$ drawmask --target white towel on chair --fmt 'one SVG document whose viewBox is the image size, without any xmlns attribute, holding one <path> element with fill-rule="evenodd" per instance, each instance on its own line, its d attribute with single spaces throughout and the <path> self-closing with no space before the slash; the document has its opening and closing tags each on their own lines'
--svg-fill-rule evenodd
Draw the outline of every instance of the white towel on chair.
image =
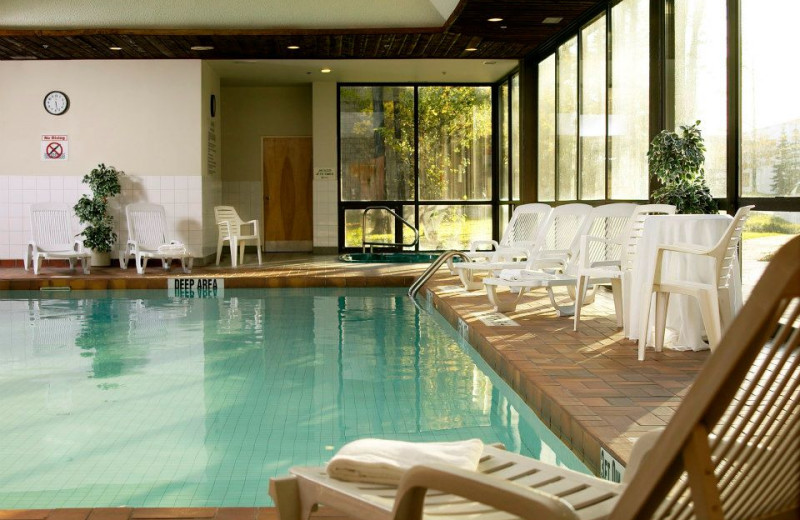
<svg viewBox="0 0 800 520">
<path fill-rule="evenodd" d="M 333 478 L 346 481 L 388 484 L 398 484 L 405 471 L 413 466 L 423 464 L 446 464 L 469 470 L 476 470 L 483 450 L 483 442 L 477 438 L 464 441 L 424 443 L 398 441 L 368 438 L 354 441 L 343 446 L 326 466 L 327 473 Z"/>
<path fill-rule="evenodd" d="M 184 255 L 186 252 L 186 246 L 182 242 L 176 241 L 171 241 L 170 243 L 161 245 L 158 247 L 157 252 L 161 254 L 165 254 Z"/>
</svg>

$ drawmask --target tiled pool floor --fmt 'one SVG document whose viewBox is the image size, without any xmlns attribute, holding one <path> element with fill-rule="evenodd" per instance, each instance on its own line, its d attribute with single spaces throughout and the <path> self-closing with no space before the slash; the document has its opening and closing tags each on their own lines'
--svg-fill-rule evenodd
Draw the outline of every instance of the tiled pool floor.
<svg viewBox="0 0 800 520">
<path fill-rule="evenodd" d="M 510 316 L 519 326 L 499 326 L 490 319 L 491 308 L 483 292 L 471 293 L 454 290 L 458 280 L 443 270 L 429 282 L 434 306 L 458 329 L 460 319 L 467 324 L 470 341 L 500 376 L 508 382 L 554 432 L 558 435 L 595 471 L 599 470 L 601 445 L 624 464 L 627 460 L 632 443 L 642 432 L 664 425 L 670 418 L 708 356 L 708 352 L 648 351 L 646 362 L 636 361 L 636 343 L 626 339 L 614 325 L 611 299 L 602 293 L 593 305 L 585 307 L 580 332 L 573 332 L 571 319 L 556 317 L 544 292 L 530 294 Z M 329 256 L 273 254 L 265 257 L 264 265 L 247 264 L 235 270 L 226 266 L 196 267 L 192 275 L 224 277 L 226 287 L 408 286 L 427 266 L 414 264 L 344 264 Z M 166 277 L 181 275 L 179 267 L 166 274 L 159 268 L 150 268 L 144 276 L 137 275 L 135 269 L 95 268 L 88 276 L 60 267 L 45 266 L 38 277 L 19 268 L 0 268 L 0 289 L 30 289 L 59 285 L 82 289 L 165 288 Z M 20 511 L 0 511 L 0 519 L 39 520 L 46 518 L 61 520 L 124 520 L 128 518 L 209 518 L 235 514 L 234 520 L 273 518 L 274 510 L 267 508 L 226 509 L 201 510 L 190 509 L 92 510 L 59 510 L 24 513 Z"/>
</svg>

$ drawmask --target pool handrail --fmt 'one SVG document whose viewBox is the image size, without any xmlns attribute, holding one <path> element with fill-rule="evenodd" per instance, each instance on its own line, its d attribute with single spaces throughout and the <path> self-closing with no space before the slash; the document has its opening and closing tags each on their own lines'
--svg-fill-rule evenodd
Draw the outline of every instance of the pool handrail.
<svg viewBox="0 0 800 520">
<path fill-rule="evenodd" d="M 373 253 L 373 246 L 392 247 L 415 247 L 419 242 L 419 232 L 416 227 L 399 215 L 388 206 L 369 206 L 363 210 L 362 217 L 362 253 L 366 253 L 366 246 L 370 245 L 370 253 Z M 387 211 L 397 219 L 401 221 L 405 226 L 410 228 L 414 232 L 415 238 L 411 243 L 405 243 L 371 242 L 366 240 L 366 216 L 369 211 L 378 209 Z"/>
<path fill-rule="evenodd" d="M 466 262 L 470 261 L 469 257 L 463 252 L 458 250 L 450 250 L 441 254 L 414 282 L 410 287 L 407 295 L 413 299 L 419 290 L 430 278 L 441 265 L 451 258 L 458 257 Z"/>
</svg>

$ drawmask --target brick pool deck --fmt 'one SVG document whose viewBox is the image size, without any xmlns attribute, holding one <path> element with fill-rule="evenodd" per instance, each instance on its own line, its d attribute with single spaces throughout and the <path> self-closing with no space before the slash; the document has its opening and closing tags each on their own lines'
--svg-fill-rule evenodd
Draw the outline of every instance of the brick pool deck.
<svg viewBox="0 0 800 520">
<path fill-rule="evenodd" d="M 498 320 L 483 291 L 471 293 L 458 289 L 458 280 L 443 269 L 419 292 L 457 329 L 465 322 L 467 338 L 493 368 L 592 471 L 599 474 L 601 447 L 625 465 L 634 440 L 643 432 L 666 425 L 710 353 L 648 350 L 645 362 L 637 361 L 637 346 L 616 328 L 610 296 L 600 292 L 595 303 L 584 308 L 580 331 L 573 332 L 571 318 L 557 317 L 543 291 L 528 294 L 513 313 L 506 313 L 507 320 Z M 262 267 L 250 263 L 236 269 L 223 266 L 197 267 L 190 276 L 225 278 L 225 288 L 409 286 L 427 265 L 413 264 L 344 264 L 331 257 L 288 254 L 267 254 Z M 155 264 L 140 276 L 134 268 L 93 268 L 90 275 L 46 263 L 38 277 L 20 267 L 0 267 L 0 290 L 37 290 L 42 287 L 68 286 L 73 289 L 166 289 L 168 278 L 184 275 L 178 266 L 166 273 Z M 220 520 L 271 520 L 277 517 L 273 508 L 102 508 L 92 509 L 28 510 L 0 510 L 0 519 L 29 520 L 113 520 L 173 518 L 212 518 Z"/>
</svg>

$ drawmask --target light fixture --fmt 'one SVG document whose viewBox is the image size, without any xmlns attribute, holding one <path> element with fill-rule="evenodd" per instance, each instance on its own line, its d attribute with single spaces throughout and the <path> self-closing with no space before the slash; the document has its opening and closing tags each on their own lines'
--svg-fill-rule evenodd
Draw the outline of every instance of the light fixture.
<svg viewBox="0 0 800 520">
<path fill-rule="evenodd" d="M 486 65 L 493 65 L 497 63 L 498 62 L 490 60 L 488 61 L 484 61 L 483 64 Z"/>
<path fill-rule="evenodd" d="M 478 50 L 476 47 L 469 47 L 464 49 L 467 52 L 474 52 Z"/>
<path fill-rule="evenodd" d="M 13 60 L 37 60 L 38 58 L 37 56 L 27 55 L 18 55 L 14 56 L 11 56 L 10 59 Z"/>
<path fill-rule="evenodd" d="M 498 17 L 494 17 L 492 18 L 488 18 L 487 21 L 492 22 L 499 22 L 503 21 L 503 18 Z"/>
<path fill-rule="evenodd" d="M 197 45 L 195 46 L 191 46 L 190 49 L 194 51 L 202 51 L 213 50 L 214 48 L 213 46 Z"/>
<path fill-rule="evenodd" d="M 287 45 L 287 49 L 292 50 L 298 50 L 300 47 L 296 45 L 289 45 L 288 47 Z"/>
<path fill-rule="evenodd" d="M 321 73 L 325 73 L 326 74 L 331 72 L 331 69 L 329 68 L 324 68 L 320 70 Z"/>
<path fill-rule="evenodd" d="M 547 17 L 541 22 L 544 24 L 556 24 L 560 23 L 563 19 L 563 17 Z"/>
<path fill-rule="evenodd" d="M 110 46 L 109 49 L 115 51 L 121 51 L 122 49 L 122 47 L 116 46 Z"/>
</svg>

